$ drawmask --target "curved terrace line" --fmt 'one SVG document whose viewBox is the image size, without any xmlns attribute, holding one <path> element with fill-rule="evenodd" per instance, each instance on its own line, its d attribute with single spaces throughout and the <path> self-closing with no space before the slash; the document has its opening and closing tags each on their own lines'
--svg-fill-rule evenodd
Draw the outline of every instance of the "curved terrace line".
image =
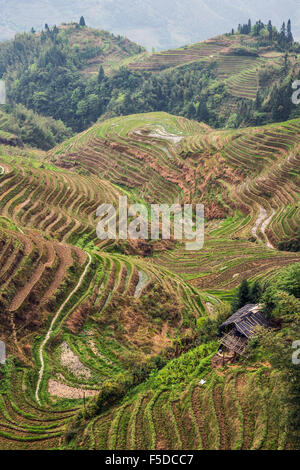
<svg viewBox="0 0 300 470">
<path fill-rule="evenodd" d="M 52 320 L 48 331 L 43 341 L 40 346 L 39 353 L 39 358 L 41 363 L 41 367 L 39 371 L 39 375 L 35 395 L 36 401 L 41 405 L 40 398 L 39 400 L 39 395 L 41 383 L 43 377 L 45 366 L 43 354 L 43 351 L 52 334 L 55 323 L 60 314 L 67 304 L 71 298 L 77 291 L 81 285 L 85 277 L 92 260 L 91 256 L 88 252 L 87 255 L 89 260 L 76 286 L 63 303 Z"/>
</svg>

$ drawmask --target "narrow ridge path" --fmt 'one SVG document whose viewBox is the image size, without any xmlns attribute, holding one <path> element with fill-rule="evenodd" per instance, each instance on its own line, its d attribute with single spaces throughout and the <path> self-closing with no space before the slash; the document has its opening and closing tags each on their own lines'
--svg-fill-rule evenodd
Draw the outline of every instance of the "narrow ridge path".
<svg viewBox="0 0 300 470">
<path fill-rule="evenodd" d="M 42 405 L 39 398 L 39 394 L 41 383 L 43 376 L 45 367 L 43 355 L 43 351 L 45 346 L 49 340 L 51 335 L 53 331 L 53 328 L 57 319 L 64 308 L 71 298 L 77 291 L 81 285 L 84 279 L 92 260 L 91 255 L 87 252 L 88 260 L 89 260 L 76 286 L 63 303 L 53 318 L 48 331 L 43 341 L 40 346 L 39 353 L 39 358 L 41 363 L 41 367 L 39 371 L 39 375 L 37 384 L 36 388 L 35 397 L 39 405 Z"/>
</svg>

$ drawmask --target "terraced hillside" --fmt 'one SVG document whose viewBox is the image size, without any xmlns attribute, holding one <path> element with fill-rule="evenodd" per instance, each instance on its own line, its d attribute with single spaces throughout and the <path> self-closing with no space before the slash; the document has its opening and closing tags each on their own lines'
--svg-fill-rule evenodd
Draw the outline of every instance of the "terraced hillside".
<svg viewBox="0 0 300 470">
<path fill-rule="evenodd" d="M 287 443 L 283 416 L 276 412 L 276 400 L 271 390 L 276 384 L 276 377 L 265 367 L 249 370 L 242 367 L 236 368 L 228 368 L 225 372 L 213 371 L 207 376 L 203 372 L 213 353 L 213 346 L 210 351 L 200 347 L 172 362 L 144 386 L 137 390 L 134 396 L 122 402 L 121 406 L 116 407 L 92 420 L 87 428 L 76 437 L 76 446 L 89 449 L 138 450 L 146 449 L 199 450 L 242 450 L 246 449 L 257 450 L 267 450 L 284 449 Z M 266 400 L 265 390 L 269 394 Z"/>
<path fill-rule="evenodd" d="M 97 74 L 99 69 L 100 63 L 104 68 L 107 73 L 108 72 L 117 66 L 119 62 L 141 53 L 144 49 L 126 38 L 124 38 L 111 34 L 106 31 L 86 27 L 84 28 L 78 28 L 78 24 L 64 24 L 59 27 L 61 34 L 66 34 L 71 48 L 77 48 L 80 54 L 87 57 L 87 63 L 82 73 L 89 75 Z"/>
<path fill-rule="evenodd" d="M 149 71 L 156 73 L 179 67 L 200 63 L 211 64 L 216 73 L 216 76 L 220 83 L 224 82 L 228 93 L 237 98 L 251 99 L 255 99 L 260 86 L 259 79 L 259 72 L 267 66 L 277 64 L 282 56 L 281 52 L 266 52 L 266 48 L 257 46 L 253 37 L 246 40 L 241 36 L 237 35 L 232 36 L 228 35 L 226 36 L 221 36 L 199 43 L 172 50 L 149 54 L 144 53 L 128 59 L 124 64 L 134 71 Z M 243 51 L 246 45 L 249 50 Z"/>
<path fill-rule="evenodd" d="M 298 195 L 298 179 L 299 119 L 282 124 L 276 124 L 260 128 L 251 128 L 235 131 L 215 131 L 205 125 L 160 113 L 152 113 L 125 118 L 116 118 L 103 124 L 97 124 L 88 131 L 56 148 L 50 153 L 53 163 L 63 167 L 77 166 L 98 174 L 114 183 L 120 183 L 135 193 L 140 198 L 149 202 L 156 201 L 181 201 L 206 202 L 206 219 L 222 219 L 228 215 L 241 220 L 241 226 L 235 222 L 233 230 L 226 221 L 227 232 L 245 239 L 251 236 L 265 242 L 268 248 L 272 243 L 276 246 L 283 239 L 296 236 L 299 224 Z M 288 211 L 284 230 L 280 222 L 279 213 Z M 162 191 L 160 187 L 162 177 L 166 182 Z M 248 215 L 247 223 L 243 217 L 242 212 Z M 122 166 L 126 175 L 126 180 L 122 175 Z M 220 229 L 211 231 L 219 234 Z M 263 224 L 271 214 L 268 223 Z M 146 178 L 150 183 L 145 184 Z"/>
<path fill-rule="evenodd" d="M 14 118 L 0 120 L 0 131 L 16 134 L 23 143 L 47 150 L 76 133 L 86 130 L 101 117 L 103 121 L 111 117 L 158 111 L 164 111 L 206 123 L 215 128 L 236 128 L 291 119 L 299 116 L 299 110 L 290 100 L 292 82 L 299 74 L 299 62 L 297 58 L 300 48 L 298 43 L 283 46 L 280 42 L 280 35 L 276 32 L 273 39 L 269 39 L 267 29 L 263 29 L 263 34 L 257 35 L 254 29 L 251 34 L 227 34 L 176 49 L 151 54 L 125 38 L 73 23 L 50 28 L 46 27 L 42 32 L 19 35 L 12 41 L 0 44 L 0 78 L 6 81 L 7 99 L 7 112 L 12 112 Z"/>
<path fill-rule="evenodd" d="M 226 51 L 231 44 L 230 41 L 222 39 L 214 39 L 206 41 L 202 43 L 198 43 L 191 46 L 187 46 L 177 49 L 154 53 L 148 56 L 142 55 L 140 61 L 135 60 L 130 66 L 133 70 L 148 70 L 154 72 L 160 71 L 169 68 L 179 66 L 183 64 L 205 58 L 212 58 L 220 53 Z"/>
<path fill-rule="evenodd" d="M 211 342 L 191 349 L 202 323 L 219 315 L 229 316 L 228 302 L 242 278 L 267 280 L 281 268 L 299 262 L 299 252 L 278 251 L 279 244 L 299 240 L 299 171 L 300 119 L 259 128 L 217 131 L 206 125 L 161 112 L 111 119 L 97 124 L 53 149 L 46 155 L 42 152 L 2 146 L 0 150 L 0 338 L 7 344 L 8 361 L 0 370 L 0 449 L 88 448 L 93 449 L 281 449 L 288 446 L 283 415 L 276 412 L 276 373 L 260 359 L 250 365 L 244 360 L 237 367 L 213 368 L 211 362 L 219 343 Z M 118 204 L 119 195 L 128 197 L 129 202 L 162 203 L 205 203 L 206 212 L 204 248 L 198 252 L 185 250 L 183 243 L 173 241 L 99 241 L 96 234 L 96 209 L 102 203 Z M 125 393 L 101 412 L 92 413 L 105 387 L 113 390 L 116 383 L 123 385 Z"/>
</svg>

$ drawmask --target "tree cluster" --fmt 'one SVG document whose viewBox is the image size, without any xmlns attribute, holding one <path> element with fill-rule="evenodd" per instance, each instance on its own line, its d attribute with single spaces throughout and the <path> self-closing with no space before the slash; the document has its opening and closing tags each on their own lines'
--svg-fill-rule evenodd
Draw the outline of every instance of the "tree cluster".
<svg viewBox="0 0 300 470">
<path fill-rule="evenodd" d="M 264 289 L 262 285 L 261 285 L 259 281 L 255 281 L 252 286 L 249 284 L 248 280 L 244 279 L 240 285 L 234 298 L 232 302 L 231 307 L 232 313 L 234 313 L 241 308 L 248 304 L 256 304 L 260 302 Z"/>
<path fill-rule="evenodd" d="M 250 18 L 248 23 L 238 25 L 238 33 L 244 35 L 251 35 L 255 37 L 261 37 L 262 40 L 266 39 L 270 42 L 275 42 L 279 48 L 285 50 L 289 50 L 293 44 L 294 40 L 292 32 L 291 20 L 289 19 L 287 23 L 283 22 L 279 33 L 276 28 L 272 24 L 271 20 L 268 21 L 268 24 L 264 24 L 260 19 L 254 24 L 252 25 Z"/>
</svg>

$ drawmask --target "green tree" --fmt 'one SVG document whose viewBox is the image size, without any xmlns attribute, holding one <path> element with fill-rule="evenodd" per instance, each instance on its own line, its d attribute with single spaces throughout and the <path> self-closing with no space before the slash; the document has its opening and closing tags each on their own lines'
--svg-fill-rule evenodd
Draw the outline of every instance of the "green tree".
<svg viewBox="0 0 300 470">
<path fill-rule="evenodd" d="M 263 291 L 262 287 L 259 281 L 255 281 L 251 289 L 250 298 L 251 302 L 253 303 L 257 303 L 260 301 Z"/>
<path fill-rule="evenodd" d="M 276 286 L 279 290 L 283 290 L 296 297 L 296 298 L 300 298 L 300 264 L 296 264 L 292 265 L 283 271 L 278 278 Z"/>
<path fill-rule="evenodd" d="M 96 121 L 99 115 L 99 99 L 97 95 L 95 94 L 90 94 L 88 97 L 88 109 L 90 118 L 94 121 Z"/>
<path fill-rule="evenodd" d="M 103 80 L 105 76 L 104 70 L 102 65 L 100 65 L 98 74 L 97 79 L 99 84 L 102 83 Z"/>
<path fill-rule="evenodd" d="M 77 105 L 77 114 L 80 116 L 86 116 L 88 112 L 88 104 L 87 100 L 80 100 Z"/>
<path fill-rule="evenodd" d="M 248 281 L 245 278 L 240 285 L 238 289 L 237 293 L 232 303 L 232 309 L 233 313 L 244 306 L 251 301 L 251 296 L 250 289 Z"/>
<path fill-rule="evenodd" d="M 187 114 L 188 118 L 191 119 L 195 118 L 196 114 L 196 110 L 194 105 L 195 104 L 191 103 L 188 105 Z"/>
<path fill-rule="evenodd" d="M 273 37 L 273 28 L 271 20 L 269 20 L 267 28 L 269 33 L 269 40 L 272 41 Z"/>
<path fill-rule="evenodd" d="M 209 119 L 209 113 L 206 102 L 204 99 L 200 101 L 198 106 L 197 111 L 196 117 L 199 122 L 203 122 L 208 123 Z"/>
<path fill-rule="evenodd" d="M 35 92 L 33 95 L 32 99 L 34 110 L 39 113 L 43 114 L 47 112 L 47 109 L 49 101 L 49 97 L 46 92 Z"/>
<path fill-rule="evenodd" d="M 285 323 L 289 323 L 295 319 L 295 317 L 300 315 L 300 300 L 294 296 L 284 291 L 279 290 L 274 287 L 269 287 L 266 291 L 262 298 L 264 305 L 264 312 L 267 318 L 271 318 L 280 324 Z"/>
<path fill-rule="evenodd" d="M 83 16 L 81 16 L 79 23 L 81 27 L 82 25 L 82 27 L 86 26 L 86 24 L 85 20 Z"/>
<path fill-rule="evenodd" d="M 252 33 L 251 32 L 252 27 L 251 20 L 250 18 L 248 21 L 248 34 Z"/>
<path fill-rule="evenodd" d="M 293 35 L 291 29 L 291 21 L 289 18 L 287 25 L 287 42 L 290 44 L 294 42 Z"/>
<path fill-rule="evenodd" d="M 282 24 L 279 38 L 279 42 L 281 47 L 284 47 L 286 43 L 286 26 L 284 21 L 283 24 Z"/>
</svg>

